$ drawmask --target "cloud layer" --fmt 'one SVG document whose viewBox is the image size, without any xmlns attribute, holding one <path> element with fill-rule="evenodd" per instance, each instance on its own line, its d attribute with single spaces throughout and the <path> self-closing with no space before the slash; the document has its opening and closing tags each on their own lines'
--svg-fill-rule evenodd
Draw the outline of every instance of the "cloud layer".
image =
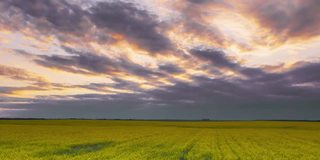
<svg viewBox="0 0 320 160">
<path fill-rule="evenodd" d="M 162 119 L 199 119 L 203 118 L 222 119 L 317 119 L 320 115 L 320 86 L 319 35 L 320 21 L 319 17 L 320 3 L 316 0 L 272 1 L 268 2 L 247 0 L 236 1 L 232 0 L 217 0 L 141 1 L 114 1 L 108 0 L 95 2 L 54 0 L 32 0 L 32 2 L 21 0 L 5 0 L 0 2 L 0 116 L 13 117 L 76 118 L 139 118 Z"/>
</svg>

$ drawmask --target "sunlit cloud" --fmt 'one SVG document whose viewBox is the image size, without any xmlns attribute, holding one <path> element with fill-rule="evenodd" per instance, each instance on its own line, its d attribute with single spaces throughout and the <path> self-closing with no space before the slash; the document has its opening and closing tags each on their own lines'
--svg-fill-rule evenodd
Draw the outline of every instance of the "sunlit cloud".
<svg viewBox="0 0 320 160">
<path fill-rule="evenodd" d="M 185 113 L 218 111 L 239 110 L 243 107 L 262 109 L 257 104 L 265 106 L 275 103 L 276 109 L 296 103 L 298 107 L 306 103 L 315 106 L 319 105 L 320 34 L 319 30 L 320 24 L 319 14 L 320 4 L 317 0 L 276 0 L 272 1 L 252 0 L 136 0 L 132 1 L 124 0 L 117 1 L 103 0 L 96 1 L 36 0 L 31 3 L 24 0 L 2 0 L 0 5 L 0 104 L 6 107 L 0 107 L 0 116 L 6 115 L 11 116 L 24 114 L 36 117 L 45 112 L 43 116 L 55 117 L 60 115 L 50 115 L 64 112 L 65 107 L 91 103 L 95 107 L 100 107 L 110 114 L 120 110 L 127 113 L 131 110 L 133 115 L 144 115 L 144 109 L 139 109 L 137 114 L 135 108 L 147 108 L 164 117 L 170 112 L 173 116 L 182 109 Z M 51 113 L 46 112 L 55 108 L 59 110 Z"/>
</svg>

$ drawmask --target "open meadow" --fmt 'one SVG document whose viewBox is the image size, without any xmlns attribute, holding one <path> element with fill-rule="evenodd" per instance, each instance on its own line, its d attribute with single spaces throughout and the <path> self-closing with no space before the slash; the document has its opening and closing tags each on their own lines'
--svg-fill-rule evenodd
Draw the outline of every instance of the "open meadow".
<svg viewBox="0 0 320 160">
<path fill-rule="evenodd" d="M 206 160 L 213 159 L 286 159 L 290 160 L 297 159 L 315 160 L 320 158 L 320 122 L 286 122 L 264 121 L 215 122 L 193 121 L 135 121 L 91 120 L 0 120 L 0 160 L 28 160 L 43 159 L 58 160 L 71 159 L 75 160 L 86 159 L 94 160 L 113 159 L 134 159 L 138 160 L 149 159 L 166 159 L 181 160 L 192 159 L 197 160 L 202 159 Z"/>
</svg>

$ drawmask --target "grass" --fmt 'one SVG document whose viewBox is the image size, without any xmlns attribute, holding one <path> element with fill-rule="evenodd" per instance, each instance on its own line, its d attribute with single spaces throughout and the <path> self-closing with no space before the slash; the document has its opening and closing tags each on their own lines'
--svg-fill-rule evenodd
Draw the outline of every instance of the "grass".
<svg viewBox="0 0 320 160">
<path fill-rule="evenodd" d="M 42 159 L 55 160 L 61 160 L 68 159 L 73 160 L 88 159 L 93 160 L 116 159 L 134 159 L 138 160 L 151 159 L 197 160 L 222 159 L 227 160 L 232 159 L 285 159 L 292 160 L 296 159 L 315 160 L 320 158 L 320 122 L 277 122 L 273 121 L 221 122 L 202 122 L 146 121 L 72 120 L 0 120 L 0 160 L 38 160 Z"/>
</svg>

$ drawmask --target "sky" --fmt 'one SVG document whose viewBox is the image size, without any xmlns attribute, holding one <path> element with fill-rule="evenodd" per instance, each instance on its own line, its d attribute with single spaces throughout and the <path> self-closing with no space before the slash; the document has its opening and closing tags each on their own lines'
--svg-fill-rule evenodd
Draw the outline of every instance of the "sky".
<svg viewBox="0 0 320 160">
<path fill-rule="evenodd" d="M 230 120 L 279 119 L 320 120 L 320 0 L 137 0 L 0 0 L 0 117 L 31 118 L 75 118 L 138 119 L 203 119 Z"/>
</svg>

